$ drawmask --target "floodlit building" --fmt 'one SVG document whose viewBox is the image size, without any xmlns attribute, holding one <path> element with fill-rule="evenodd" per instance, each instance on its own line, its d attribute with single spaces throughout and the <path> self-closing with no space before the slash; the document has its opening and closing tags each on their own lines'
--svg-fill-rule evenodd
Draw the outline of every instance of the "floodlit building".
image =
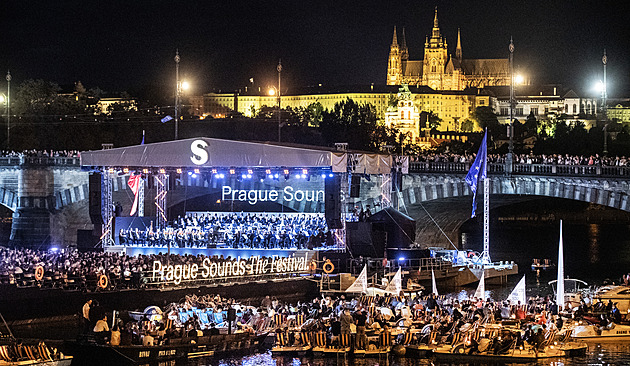
<svg viewBox="0 0 630 366">
<path fill-rule="evenodd" d="M 402 41 L 399 45 L 396 28 L 395 27 L 388 60 L 387 85 L 426 85 L 435 90 L 463 90 L 470 87 L 482 88 L 488 86 L 509 85 L 510 81 L 509 64 L 509 59 L 467 59 L 463 58 L 460 33 L 458 29 L 458 36 L 455 57 L 450 56 L 446 40 L 441 34 L 438 22 L 437 8 L 436 6 L 431 38 L 427 37 L 424 46 L 424 58 L 420 60 L 410 60 L 404 28 L 402 34 Z"/>
</svg>

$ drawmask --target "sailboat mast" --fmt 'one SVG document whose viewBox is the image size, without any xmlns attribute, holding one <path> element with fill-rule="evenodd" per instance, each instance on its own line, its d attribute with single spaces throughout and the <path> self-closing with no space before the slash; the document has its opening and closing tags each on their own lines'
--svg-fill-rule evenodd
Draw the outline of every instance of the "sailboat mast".
<svg viewBox="0 0 630 366">
<path fill-rule="evenodd" d="M 487 173 L 487 147 L 485 151 L 486 156 L 484 158 L 485 164 L 483 164 L 484 174 L 483 172 L 484 182 L 484 204 L 483 227 L 483 245 L 482 262 L 487 263 L 491 262 L 489 251 L 489 177 Z"/>
</svg>

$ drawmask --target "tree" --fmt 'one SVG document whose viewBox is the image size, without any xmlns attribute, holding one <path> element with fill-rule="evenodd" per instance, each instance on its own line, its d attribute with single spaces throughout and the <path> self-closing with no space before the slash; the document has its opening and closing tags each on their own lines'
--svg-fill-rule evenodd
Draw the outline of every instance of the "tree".
<svg viewBox="0 0 630 366">
<path fill-rule="evenodd" d="M 524 125 L 526 134 L 528 135 L 533 135 L 537 133 L 538 122 L 533 112 L 529 112 L 531 113 L 528 115 Z"/>
<path fill-rule="evenodd" d="M 389 136 L 390 132 L 383 126 L 377 126 L 376 108 L 371 104 L 359 104 L 349 98 L 344 101 L 335 104 L 332 111 L 327 110 L 323 112 L 321 122 L 319 128 L 325 141 L 330 145 L 336 142 L 347 142 L 350 148 L 374 151 L 378 151 L 380 148 L 385 136 Z"/>
<path fill-rule="evenodd" d="M 464 132 L 472 132 L 474 128 L 474 123 L 473 121 L 469 119 L 465 119 L 461 124 L 461 130 Z"/>
<path fill-rule="evenodd" d="M 488 133 L 495 138 L 502 134 L 505 130 L 498 121 L 497 117 L 491 107 L 485 106 L 480 106 L 475 109 L 471 115 L 471 117 L 475 122 L 479 128 L 483 130 L 488 129 Z"/>
</svg>

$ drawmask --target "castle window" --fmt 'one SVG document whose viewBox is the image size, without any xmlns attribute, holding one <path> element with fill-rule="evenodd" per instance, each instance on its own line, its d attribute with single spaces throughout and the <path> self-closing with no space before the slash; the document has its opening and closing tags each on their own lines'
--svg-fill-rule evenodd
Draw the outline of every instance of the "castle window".
<svg viewBox="0 0 630 366">
<path fill-rule="evenodd" d="M 578 113 L 577 112 L 577 105 L 575 104 L 573 104 L 573 109 L 572 107 L 573 113 L 574 114 Z"/>
<path fill-rule="evenodd" d="M 536 106 L 535 108 L 531 108 L 531 113 L 536 116 L 538 115 L 538 109 Z"/>
</svg>

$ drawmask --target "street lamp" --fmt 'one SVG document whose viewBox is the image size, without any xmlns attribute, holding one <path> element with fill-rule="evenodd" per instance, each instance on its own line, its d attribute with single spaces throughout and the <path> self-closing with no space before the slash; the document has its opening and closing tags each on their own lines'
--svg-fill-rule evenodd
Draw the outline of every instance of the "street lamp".
<svg viewBox="0 0 630 366">
<path fill-rule="evenodd" d="M 179 139 L 178 138 L 178 132 L 179 110 L 180 100 L 182 91 L 189 89 L 190 85 L 186 80 L 182 82 L 179 78 L 179 67 L 180 57 L 177 49 L 176 54 L 174 59 L 176 64 L 176 84 L 175 107 L 174 111 L 175 119 L 175 140 Z"/>
<path fill-rule="evenodd" d="M 278 104 L 278 142 L 281 142 L 281 126 L 282 128 L 281 121 L 281 73 L 282 69 L 281 60 L 280 58 L 277 66 L 278 76 L 277 100 Z"/>
<path fill-rule="evenodd" d="M 608 152 L 607 147 L 607 128 L 608 124 L 607 113 L 607 87 L 606 72 L 607 58 L 606 51 L 604 48 L 604 53 L 602 58 L 603 70 L 603 77 L 604 77 L 601 89 L 602 89 L 602 100 L 603 98 L 602 107 L 602 111 L 604 123 L 604 140 L 603 153 L 605 156 Z"/>
<path fill-rule="evenodd" d="M 515 105 L 514 90 L 514 84 L 515 80 L 513 66 L 513 58 L 514 46 L 512 38 L 510 39 L 509 50 L 510 54 L 509 57 L 510 79 L 510 118 L 509 125 L 507 130 L 509 139 L 508 152 L 506 159 L 506 174 L 511 175 L 513 168 L 513 116 L 514 118 L 513 111 Z"/>
<path fill-rule="evenodd" d="M 7 151 L 10 151 L 10 83 L 12 78 L 10 72 L 11 71 L 8 71 L 6 76 L 7 84 L 7 94 L 5 99 L 4 97 L 6 103 L 7 119 Z"/>
</svg>

